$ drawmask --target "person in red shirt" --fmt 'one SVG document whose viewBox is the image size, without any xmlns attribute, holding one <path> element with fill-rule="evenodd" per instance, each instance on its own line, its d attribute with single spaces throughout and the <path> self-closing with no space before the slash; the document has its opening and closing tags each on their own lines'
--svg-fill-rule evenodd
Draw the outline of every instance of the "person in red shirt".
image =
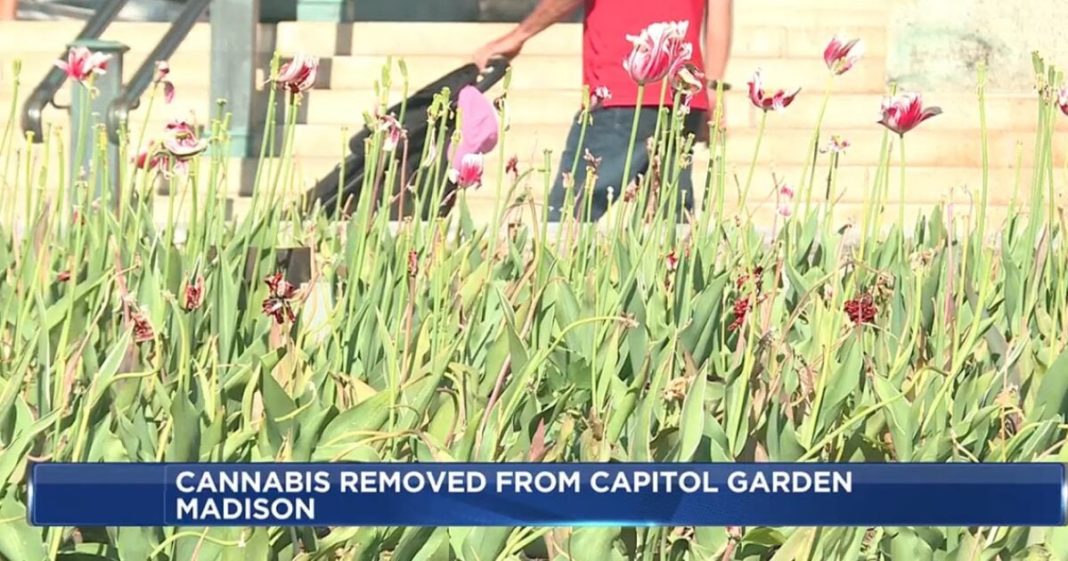
<svg viewBox="0 0 1068 561">
<path fill-rule="evenodd" d="M 582 162 L 575 166 L 576 158 L 584 158 L 587 149 L 593 158 L 600 160 L 590 208 L 585 208 L 581 199 L 574 207 L 578 218 L 597 220 L 603 215 L 612 199 L 618 200 L 627 186 L 648 169 L 650 159 L 645 140 L 654 135 L 661 92 L 661 85 L 647 86 L 639 104 L 637 85 L 624 68 L 623 62 L 633 47 L 626 35 L 639 35 L 643 29 L 656 22 L 688 22 L 686 40 L 695 47 L 691 63 L 704 72 L 707 86 L 723 79 L 731 44 L 732 26 L 732 0 L 541 0 L 532 13 L 511 31 L 479 48 L 472 58 L 481 69 L 494 57 L 514 58 L 520 53 L 526 41 L 552 25 L 566 19 L 581 6 L 586 7 L 583 28 L 583 84 L 593 92 L 606 87 L 611 98 L 601 100 L 592 111 L 592 122 L 587 128 L 584 142 L 579 147 L 580 123 L 573 124 L 561 159 L 560 170 L 549 196 L 550 220 L 559 222 L 565 197 L 565 175 L 575 168 L 573 180 L 576 192 L 585 184 L 587 164 Z M 684 126 L 687 132 L 703 137 L 711 109 L 715 107 L 715 89 L 706 87 L 691 100 Z M 680 203 L 687 209 L 693 209 L 693 186 L 690 168 L 685 168 L 679 175 Z M 623 177 L 635 108 L 640 105 L 639 124 L 629 177 Z M 665 97 L 665 104 L 672 105 L 671 93 Z"/>
</svg>

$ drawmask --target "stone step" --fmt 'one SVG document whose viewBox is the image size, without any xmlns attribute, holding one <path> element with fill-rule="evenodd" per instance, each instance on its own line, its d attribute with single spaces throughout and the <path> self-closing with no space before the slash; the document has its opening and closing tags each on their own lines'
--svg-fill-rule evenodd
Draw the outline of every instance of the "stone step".
<svg viewBox="0 0 1068 561">
<path fill-rule="evenodd" d="M 409 57 L 431 55 L 469 56 L 486 42 L 511 30 L 515 26 L 504 23 L 425 23 L 367 22 L 341 25 L 325 22 L 301 22 L 295 25 L 283 24 L 278 28 L 276 49 L 284 53 L 303 51 L 321 56 L 341 54 L 389 55 Z M 736 23 L 732 52 L 734 56 L 788 56 L 793 57 L 820 56 L 829 39 L 842 28 L 832 19 L 813 26 L 778 25 L 744 18 Z M 578 56 L 581 52 L 582 25 L 578 24 L 561 24 L 549 28 L 527 42 L 523 50 L 524 55 L 547 55 Z M 850 35 L 865 39 L 867 56 L 875 60 L 883 58 L 887 53 L 885 25 L 870 23 L 848 29 Z"/>
<path fill-rule="evenodd" d="M 725 80 L 736 87 L 743 89 L 755 70 L 761 67 L 768 88 L 802 89 L 822 92 L 828 72 L 821 57 L 789 58 L 772 55 L 759 56 L 736 56 L 731 59 Z M 511 88 L 518 90 L 563 89 L 581 87 L 581 61 L 578 57 L 563 55 L 522 55 L 513 62 Z M 322 59 L 316 87 L 334 89 L 370 89 L 381 80 L 384 67 L 390 63 L 390 57 L 379 55 L 340 55 Z M 412 91 L 434 82 L 450 71 L 467 63 L 466 58 L 456 55 L 421 55 L 405 59 Z M 182 89 L 206 90 L 210 83 L 210 56 L 205 53 L 183 53 L 171 58 L 172 79 L 180 93 Z M 21 80 L 28 91 L 36 85 L 56 60 L 56 54 L 37 53 L 0 55 L 0 81 L 13 82 L 12 64 L 16 58 L 22 61 L 23 69 Z M 838 91 L 879 93 L 885 90 L 885 67 L 880 61 L 872 64 L 860 64 L 838 81 Z M 142 57 L 130 56 L 124 63 L 124 78 L 129 79 L 136 70 Z M 399 90 L 403 80 L 395 56 L 390 73 L 392 82 Z"/>
</svg>

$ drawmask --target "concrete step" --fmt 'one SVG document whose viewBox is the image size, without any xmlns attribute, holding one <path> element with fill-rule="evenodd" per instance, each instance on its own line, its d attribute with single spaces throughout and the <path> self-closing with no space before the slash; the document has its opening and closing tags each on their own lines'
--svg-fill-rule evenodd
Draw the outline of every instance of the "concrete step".
<svg viewBox="0 0 1068 561">
<path fill-rule="evenodd" d="M 515 26 L 505 23 L 365 22 L 341 25 L 325 22 L 282 23 L 277 30 L 276 49 L 284 53 L 303 51 L 321 56 L 362 54 L 367 55 L 388 55 L 409 57 L 435 55 L 469 56 L 487 41 L 510 31 Z M 736 23 L 732 53 L 736 56 L 787 56 L 801 58 L 808 56 L 819 57 L 831 36 L 840 31 L 840 25 L 832 19 L 810 27 L 770 24 L 760 19 L 750 20 L 744 18 Z M 582 26 L 578 24 L 560 24 L 547 29 L 524 45 L 524 54 L 542 56 L 552 55 L 577 56 L 581 53 Z M 865 39 L 867 55 L 874 60 L 881 60 L 886 54 L 886 27 L 878 23 L 849 28 L 850 35 Z"/>
<path fill-rule="evenodd" d="M 322 58 L 316 87 L 335 89 L 370 89 L 381 80 L 383 69 L 392 63 L 390 73 L 392 82 L 399 88 L 402 82 L 397 60 L 403 58 L 408 69 L 410 89 L 415 90 L 435 81 L 445 74 L 467 62 L 467 54 L 431 54 L 403 57 L 399 56 L 354 54 Z M 818 52 L 809 55 L 790 57 L 774 54 L 733 56 L 725 79 L 737 88 L 743 89 L 757 67 L 763 69 L 767 87 L 822 91 L 828 73 Z M 513 61 L 512 88 L 520 90 L 560 89 L 581 87 L 581 58 L 575 55 L 553 55 L 525 54 Z M 210 85 L 210 55 L 205 52 L 181 52 L 170 58 L 172 80 L 180 91 L 184 89 L 205 90 Z M 22 82 L 31 90 L 55 64 L 58 52 L 24 52 L 13 50 L 0 56 L 0 81 L 9 82 L 13 80 L 12 65 L 16 59 L 22 62 Z M 860 64 L 837 81 L 838 91 L 881 93 L 885 88 L 885 66 L 882 60 L 873 60 Z M 148 54 L 131 53 L 124 60 L 124 78 L 129 79 Z M 266 74 L 261 70 L 258 82 L 266 79 Z"/>
</svg>

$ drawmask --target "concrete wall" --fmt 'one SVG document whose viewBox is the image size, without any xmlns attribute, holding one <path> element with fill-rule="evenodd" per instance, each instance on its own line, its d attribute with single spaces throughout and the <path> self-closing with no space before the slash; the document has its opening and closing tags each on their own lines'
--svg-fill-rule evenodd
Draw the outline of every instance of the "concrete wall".
<svg viewBox="0 0 1068 561">
<path fill-rule="evenodd" d="M 894 0 L 890 3 L 889 28 L 888 76 L 908 89 L 969 90 L 975 88 L 978 62 L 986 61 L 989 67 L 988 82 L 991 91 L 1020 92 L 1030 91 L 1034 84 L 1031 52 L 1038 49 L 1050 62 L 1062 67 L 1068 66 L 1068 3 L 1063 0 Z"/>
</svg>

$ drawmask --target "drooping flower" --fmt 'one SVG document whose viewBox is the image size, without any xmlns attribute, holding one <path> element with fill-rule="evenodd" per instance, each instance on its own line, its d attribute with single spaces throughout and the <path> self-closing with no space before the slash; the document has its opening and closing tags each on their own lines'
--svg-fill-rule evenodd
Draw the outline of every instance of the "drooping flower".
<svg viewBox="0 0 1068 561">
<path fill-rule="evenodd" d="M 612 93 L 608 87 L 602 85 L 594 88 L 590 101 L 591 107 L 596 107 L 612 99 Z"/>
<path fill-rule="evenodd" d="M 800 91 L 800 87 L 792 93 L 788 94 L 783 89 L 777 90 L 773 95 L 768 95 L 764 88 L 761 70 L 757 69 L 754 73 L 753 77 L 748 83 L 750 99 L 754 106 L 764 111 L 782 111 L 792 103 Z"/>
<path fill-rule="evenodd" d="M 66 73 L 67 78 L 83 83 L 94 75 L 101 75 L 106 73 L 110 55 L 91 51 L 86 47 L 82 46 L 70 47 L 67 56 L 67 60 L 57 60 L 54 64 Z"/>
<path fill-rule="evenodd" d="M 166 125 L 166 134 L 161 146 L 173 157 L 179 161 L 185 161 L 206 150 L 208 146 L 208 141 L 199 138 L 195 128 L 187 121 L 176 119 Z"/>
<path fill-rule="evenodd" d="M 632 50 L 623 62 L 624 69 L 635 82 L 642 85 L 659 81 L 674 76 L 678 69 L 693 56 L 693 45 L 685 40 L 690 22 L 680 21 L 678 22 L 660 22 L 651 24 L 637 36 L 627 35 L 626 39 L 632 43 Z"/>
<path fill-rule="evenodd" d="M 789 200 L 792 200 L 795 194 L 793 187 L 787 183 L 781 183 L 778 187 L 778 191 L 780 196 Z"/>
<path fill-rule="evenodd" d="M 205 280 L 202 275 L 198 275 L 191 282 L 187 281 L 184 288 L 182 306 L 187 311 L 194 311 L 202 306 L 204 299 Z"/>
<path fill-rule="evenodd" d="M 874 322 L 878 309 L 874 302 L 873 294 L 867 293 L 863 293 L 858 296 L 845 302 L 843 306 L 843 309 L 851 321 L 856 325 L 870 324 Z"/>
<path fill-rule="evenodd" d="M 672 87 L 677 91 L 685 96 L 692 96 L 700 92 L 704 87 L 704 73 L 692 63 L 685 63 L 679 69 L 674 76 Z"/>
<path fill-rule="evenodd" d="M 518 179 L 519 173 L 519 165 L 517 156 L 513 155 L 509 159 L 506 164 L 505 172 L 513 177 L 513 180 Z"/>
<path fill-rule="evenodd" d="M 170 71 L 169 63 L 165 61 L 156 61 L 156 73 L 155 82 L 163 87 L 164 98 L 165 102 L 169 104 L 173 101 L 175 94 L 175 86 L 168 78 Z"/>
<path fill-rule="evenodd" d="M 921 94 L 908 92 L 895 97 L 884 99 L 881 110 L 882 118 L 879 123 L 901 136 L 908 132 L 923 122 L 942 113 L 941 108 L 934 106 L 924 108 Z"/>
<path fill-rule="evenodd" d="M 132 329 L 134 342 L 138 344 L 148 342 L 153 340 L 155 336 L 154 330 L 150 322 L 141 310 L 133 310 L 130 314 L 130 322 Z"/>
<path fill-rule="evenodd" d="M 316 79 L 319 65 L 319 58 L 302 53 L 298 53 L 289 61 L 282 65 L 273 80 L 278 86 L 293 94 L 303 93 L 313 87 Z"/>
<path fill-rule="evenodd" d="M 603 158 L 595 156 L 588 148 L 585 148 L 583 158 L 586 164 L 589 169 L 596 173 L 599 169 L 602 159 Z"/>
<path fill-rule="evenodd" d="M 268 286 L 268 294 L 262 304 L 262 310 L 264 314 L 274 318 L 275 322 L 280 325 L 288 321 L 295 321 L 295 314 L 292 307 L 292 301 L 296 295 L 296 287 L 287 281 L 281 272 L 277 272 L 263 280 Z"/>
<path fill-rule="evenodd" d="M 850 70 L 863 55 L 865 50 L 864 43 L 859 39 L 846 40 L 840 35 L 835 35 L 829 42 L 824 51 L 824 59 L 828 69 L 836 75 L 840 75 Z"/>
<path fill-rule="evenodd" d="M 147 147 L 134 156 L 132 160 L 135 167 L 144 170 L 154 170 L 158 169 L 166 171 L 166 166 L 168 158 L 166 154 L 162 151 L 162 148 L 159 142 L 151 141 Z"/>
<path fill-rule="evenodd" d="M 751 309 L 752 297 L 745 295 L 735 300 L 732 309 L 732 321 L 728 326 L 728 331 L 736 331 L 742 327 L 748 314 Z"/>
<path fill-rule="evenodd" d="M 1068 117 L 1068 86 L 1064 86 L 1059 90 L 1057 99 L 1057 103 L 1062 112 Z"/>
<path fill-rule="evenodd" d="M 449 175 L 450 180 L 461 188 L 466 188 L 477 187 L 481 185 L 484 166 L 483 157 L 480 153 L 465 154 L 458 167 L 450 168 Z"/>
<path fill-rule="evenodd" d="M 379 129 L 383 134 L 382 150 L 388 152 L 394 151 L 399 144 L 406 136 L 406 132 L 400 122 L 392 114 L 379 117 Z"/>
<path fill-rule="evenodd" d="M 679 258 L 676 252 L 672 249 L 665 257 L 665 263 L 667 271 L 672 272 L 676 271 L 678 267 L 679 263 Z"/>
<path fill-rule="evenodd" d="M 832 135 L 825 148 L 820 149 L 823 154 L 828 152 L 836 154 L 844 153 L 851 145 L 850 141 L 839 135 Z"/>
<path fill-rule="evenodd" d="M 777 212 L 781 217 L 785 218 L 789 218 L 792 214 L 792 207 L 788 204 L 783 203 L 778 206 Z"/>
<path fill-rule="evenodd" d="M 448 156 L 451 167 L 459 168 L 468 155 L 475 154 L 483 155 L 492 151 L 496 146 L 498 142 L 500 122 L 497 111 L 493 104 L 483 93 L 473 86 L 465 86 L 458 95 L 457 105 L 460 115 L 460 140 L 457 145 L 448 147 L 446 152 Z"/>
</svg>

